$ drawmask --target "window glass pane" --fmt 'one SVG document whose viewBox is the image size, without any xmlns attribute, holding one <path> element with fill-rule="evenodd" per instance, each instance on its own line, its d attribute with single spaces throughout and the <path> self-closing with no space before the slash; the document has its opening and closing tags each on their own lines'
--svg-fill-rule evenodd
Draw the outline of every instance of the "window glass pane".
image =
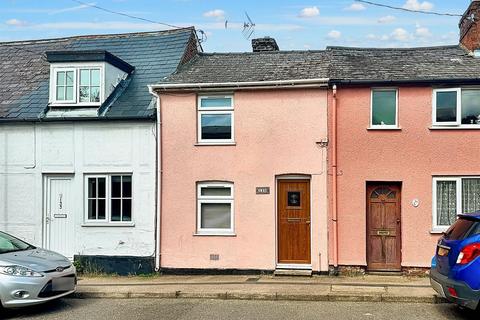
<svg viewBox="0 0 480 320">
<path fill-rule="evenodd" d="M 65 100 L 65 87 L 61 86 L 57 86 L 57 89 L 56 100 L 61 101 Z"/>
<path fill-rule="evenodd" d="M 372 125 L 396 125 L 396 90 L 382 90 L 380 91 L 373 91 L 372 98 Z"/>
<path fill-rule="evenodd" d="M 228 197 L 231 196 L 231 188 L 227 187 L 202 187 L 201 190 L 201 196 L 224 196 Z"/>
<path fill-rule="evenodd" d="M 436 122 L 455 122 L 457 115 L 457 94 L 456 90 L 451 92 L 436 92 Z"/>
<path fill-rule="evenodd" d="M 300 192 L 288 192 L 287 194 L 287 198 L 288 206 L 293 207 L 300 207 L 301 205 L 301 203 Z"/>
<path fill-rule="evenodd" d="M 131 176 L 123 176 L 122 178 L 123 196 L 124 197 L 128 197 L 126 198 L 132 197 L 132 180 Z"/>
<path fill-rule="evenodd" d="M 99 102 L 100 100 L 100 87 L 91 87 L 90 90 L 90 94 L 91 94 L 90 98 L 90 102 Z"/>
<path fill-rule="evenodd" d="M 88 219 L 96 219 L 96 201 L 95 199 L 92 199 L 88 200 Z"/>
<path fill-rule="evenodd" d="M 201 107 L 204 108 L 212 108 L 227 107 L 231 107 L 231 98 L 227 98 L 220 97 L 216 98 L 205 98 L 201 99 Z"/>
<path fill-rule="evenodd" d="M 104 220 L 106 217 L 106 200 L 102 199 L 99 199 L 98 202 L 98 219 L 100 220 Z"/>
<path fill-rule="evenodd" d="M 111 220 L 114 221 L 120 221 L 121 217 L 121 200 L 119 199 L 113 199 L 115 200 L 111 200 Z"/>
<path fill-rule="evenodd" d="M 90 70 L 88 69 L 84 69 L 80 70 L 80 85 L 83 86 L 89 86 L 90 84 Z"/>
<path fill-rule="evenodd" d="M 457 204 L 456 200 L 457 195 L 456 188 L 456 181 L 437 181 L 437 205 L 437 225 L 442 226 L 449 226 L 456 221 L 457 209 Z"/>
<path fill-rule="evenodd" d="M 480 90 L 462 90 L 462 106 L 461 104 L 462 110 L 462 124 L 480 124 Z"/>
<path fill-rule="evenodd" d="M 217 203 L 201 203 L 201 228 L 220 229 L 230 229 L 231 221 L 231 204 Z"/>
<path fill-rule="evenodd" d="M 91 72 L 91 83 L 89 83 L 93 86 L 100 86 L 100 70 L 98 69 L 92 69 Z"/>
<path fill-rule="evenodd" d="M 480 179 L 470 178 L 462 179 L 462 209 L 463 213 L 471 213 L 480 210 Z"/>
<path fill-rule="evenodd" d="M 132 203 L 133 202 L 129 199 L 126 199 L 122 200 L 122 209 L 123 213 L 122 217 L 122 221 L 131 221 Z"/>
<path fill-rule="evenodd" d="M 106 198 L 106 179 L 104 178 L 98 178 L 98 198 Z"/>
<path fill-rule="evenodd" d="M 65 85 L 65 72 L 63 71 L 59 71 L 61 72 L 57 72 L 57 85 Z"/>
<path fill-rule="evenodd" d="M 114 198 L 120 198 L 121 196 L 121 176 L 112 176 L 111 179 L 111 196 Z"/>
<path fill-rule="evenodd" d="M 96 178 L 88 178 L 88 197 L 91 198 L 95 198 L 96 196 L 96 184 L 97 182 Z"/>
<path fill-rule="evenodd" d="M 74 80 L 74 72 L 72 71 L 67 71 L 66 74 L 66 85 L 69 86 L 73 86 Z"/>
<path fill-rule="evenodd" d="M 86 86 L 81 86 L 79 90 L 79 94 L 80 96 L 79 98 L 80 102 L 90 102 L 90 87 Z"/>
<path fill-rule="evenodd" d="M 201 114 L 201 125 L 202 129 L 201 136 L 202 139 L 219 139 L 226 140 L 231 139 L 231 114 Z"/>
<path fill-rule="evenodd" d="M 67 86 L 66 89 L 66 100 L 70 100 L 69 101 L 73 100 L 73 86 Z"/>
</svg>

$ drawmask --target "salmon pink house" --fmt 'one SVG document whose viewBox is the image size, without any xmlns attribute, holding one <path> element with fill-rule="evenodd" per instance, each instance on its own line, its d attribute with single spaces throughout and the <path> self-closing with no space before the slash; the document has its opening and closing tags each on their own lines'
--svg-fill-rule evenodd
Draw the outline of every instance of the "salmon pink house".
<svg viewBox="0 0 480 320">
<path fill-rule="evenodd" d="M 480 1 L 473 1 L 460 22 L 460 44 L 452 46 L 404 49 L 368 49 L 333 47 L 328 49 L 331 60 L 330 84 L 332 89 L 329 96 L 330 136 L 329 160 L 332 167 L 330 207 L 331 223 L 330 244 L 331 264 L 335 266 L 357 266 L 370 271 L 400 271 L 410 267 L 429 267 L 439 237 L 455 220 L 458 213 L 480 210 L 480 61 L 479 57 L 480 41 L 478 23 Z"/>
<path fill-rule="evenodd" d="M 266 271 L 293 269 L 309 272 L 328 272 L 327 161 L 327 78 L 328 60 L 325 51 L 313 52 L 281 52 L 273 39 L 265 38 L 254 42 L 254 53 L 200 54 L 162 83 L 151 86 L 152 93 L 159 97 L 158 106 L 161 147 L 159 158 L 161 181 L 159 193 L 161 234 L 159 240 L 160 255 L 157 264 L 164 271 L 170 270 L 192 272 L 206 269 L 225 272 Z"/>
</svg>

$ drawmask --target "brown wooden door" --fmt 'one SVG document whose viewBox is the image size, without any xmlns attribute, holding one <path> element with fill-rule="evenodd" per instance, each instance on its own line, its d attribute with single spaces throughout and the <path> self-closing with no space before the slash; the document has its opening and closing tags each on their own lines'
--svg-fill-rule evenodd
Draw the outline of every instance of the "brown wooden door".
<svg viewBox="0 0 480 320">
<path fill-rule="evenodd" d="M 401 193 L 400 185 L 396 184 L 378 184 L 376 183 L 367 185 L 367 256 L 368 270 L 375 271 L 401 271 L 401 209 L 400 205 Z"/>
<path fill-rule="evenodd" d="M 278 180 L 278 262 L 288 264 L 311 264 L 310 234 L 311 230 L 310 225 L 310 180 Z"/>
</svg>

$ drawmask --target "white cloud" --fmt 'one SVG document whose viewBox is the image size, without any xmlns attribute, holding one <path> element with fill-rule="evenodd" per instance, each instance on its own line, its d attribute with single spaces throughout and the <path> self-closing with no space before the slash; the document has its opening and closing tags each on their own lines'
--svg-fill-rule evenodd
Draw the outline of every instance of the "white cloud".
<svg viewBox="0 0 480 320">
<path fill-rule="evenodd" d="M 339 39 L 341 36 L 342 35 L 340 31 L 335 30 L 331 30 L 327 35 L 328 38 L 331 39 Z"/>
<path fill-rule="evenodd" d="M 320 13 L 318 7 L 314 6 L 312 7 L 307 7 L 301 10 L 300 14 L 299 12 L 299 17 L 304 18 L 310 18 L 318 16 Z"/>
<path fill-rule="evenodd" d="M 9 25 L 10 26 L 20 27 L 25 26 L 28 24 L 26 21 L 24 21 L 16 19 L 10 19 L 6 21 L 5 20 L 5 24 Z"/>
<path fill-rule="evenodd" d="M 407 9 L 412 10 L 429 11 L 432 10 L 434 6 L 433 3 L 426 1 L 420 2 L 417 0 L 407 0 L 403 7 L 403 8 Z"/>
<path fill-rule="evenodd" d="M 93 2 L 94 3 L 89 3 L 71 7 L 55 10 L 49 12 L 49 14 L 57 14 L 67 12 L 76 11 L 91 7 L 92 6 L 97 4 Z"/>
<path fill-rule="evenodd" d="M 203 14 L 204 17 L 213 18 L 215 18 L 221 20 L 225 19 L 225 11 L 220 9 L 216 9 L 214 10 L 208 11 Z"/>
<path fill-rule="evenodd" d="M 366 10 L 366 6 L 360 3 L 352 3 L 351 5 L 345 8 L 345 10 L 350 11 L 361 11 Z"/>
<path fill-rule="evenodd" d="M 396 28 L 391 34 L 391 38 L 398 41 L 408 41 L 410 38 L 411 40 L 411 35 L 405 29 L 401 28 Z"/>
<path fill-rule="evenodd" d="M 387 16 L 380 17 L 378 20 L 378 23 L 384 24 L 388 24 L 394 22 L 396 19 L 396 17 L 391 15 L 387 15 Z"/>
<path fill-rule="evenodd" d="M 417 27 L 416 30 L 415 34 L 417 37 L 424 38 L 428 38 L 432 36 L 432 34 L 428 28 L 424 27 Z"/>
</svg>

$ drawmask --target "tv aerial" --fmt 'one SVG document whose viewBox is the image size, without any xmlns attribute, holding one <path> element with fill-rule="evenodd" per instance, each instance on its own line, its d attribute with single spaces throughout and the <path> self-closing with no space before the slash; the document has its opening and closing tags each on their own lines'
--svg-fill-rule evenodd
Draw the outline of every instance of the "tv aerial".
<svg viewBox="0 0 480 320">
<path fill-rule="evenodd" d="M 255 27 L 256 25 L 250 17 L 246 11 L 245 10 L 245 15 L 247 19 L 247 21 L 245 21 L 243 25 L 243 29 L 242 33 L 245 38 L 246 40 L 247 38 L 248 41 L 255 31 Z"/>
</svg>

